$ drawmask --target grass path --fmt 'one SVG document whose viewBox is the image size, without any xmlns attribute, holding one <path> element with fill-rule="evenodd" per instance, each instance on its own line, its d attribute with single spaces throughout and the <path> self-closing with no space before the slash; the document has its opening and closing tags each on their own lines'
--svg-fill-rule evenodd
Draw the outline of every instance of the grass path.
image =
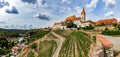
<svg viewBox="0 0 120 57">
<path fill-rule="evenodd" d="M 65 39 L 65 38 L 53 32 L 51 32 L 52 34 L 58 38 L 57 43 L 57 47 L 52 57 L 58 57 L 60 51 L 63 43 Z"/>
</svg>

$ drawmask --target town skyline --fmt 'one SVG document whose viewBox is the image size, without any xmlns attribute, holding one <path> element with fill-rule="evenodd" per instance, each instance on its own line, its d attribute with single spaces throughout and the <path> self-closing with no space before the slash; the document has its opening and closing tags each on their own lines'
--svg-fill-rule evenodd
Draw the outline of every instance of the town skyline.
<svg viewBox="0 0 120 57">
<path fill-rule="evenodd" d="M 120 21 L 119 13 L 120 9 L 119 10 L 120 6 L 119 5 L 120 1 L 118 0 L 89 0 L 91 1 L 87 0 L 75 0 L 77 1 L 71 0 L 54 0 L 54 2 L 47 0 L 16 0 L 18 1 L 14 0 L 0 0 L 0 28 L 13 29 L 31 29 L 43 27 L 53 26 L 54 23 L 58 21 L 62 21 L 66 19 L 66 17 L 74 15 L 78 17 L 81 15 L 80 13 L 83 7 L 85 8 L 86 14 L 86 19 L 88 20 L 97 21 L 102 19 L 113 18 L 117 18 L 118 21 Z"/>
</svg>

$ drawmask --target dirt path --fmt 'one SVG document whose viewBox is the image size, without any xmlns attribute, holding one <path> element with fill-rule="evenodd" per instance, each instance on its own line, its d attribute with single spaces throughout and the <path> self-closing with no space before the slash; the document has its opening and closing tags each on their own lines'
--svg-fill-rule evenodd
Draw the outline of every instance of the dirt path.
<svg viewBox="0 0 120 57">
<path fill-rule="evenodd" d="M 17 56 L 18 57 L 25 57 L 28 53 L 29 51 L 30 53 L 30 48 L 27 48 L 25 47 L 24 51 Z"/>
<path fill-rule="evenodd" d="M 53 32 L 51 32 L 52 34 L 58 38 L 57 43 L 57 47 L 52 57 L 58 57 L 60 51 L 63 43 L 65 39 L 65 38 Z"/>
</svg>

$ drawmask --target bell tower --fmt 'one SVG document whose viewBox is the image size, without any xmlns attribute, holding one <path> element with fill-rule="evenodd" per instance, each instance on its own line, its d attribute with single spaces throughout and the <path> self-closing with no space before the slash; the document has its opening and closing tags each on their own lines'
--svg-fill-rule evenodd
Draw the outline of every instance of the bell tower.
<svg viewBox="0 0 120 57">
<path fill-rule="evenodd" d="M 84 8 L 83 8 L 81 12 L 81 19 L 84 23 L 86 19 L 86 14 Z"/>
</svg>

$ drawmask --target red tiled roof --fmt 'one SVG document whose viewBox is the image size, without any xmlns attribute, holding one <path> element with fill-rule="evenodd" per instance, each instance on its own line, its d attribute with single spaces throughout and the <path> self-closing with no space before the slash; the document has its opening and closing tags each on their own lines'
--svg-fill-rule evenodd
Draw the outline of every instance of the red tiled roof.
<svg viewBox="0 0 120 57">
<path fill-rule="evenodd" d="M 118 22 L 116 18 L 112 18 L 110 19 L 100 20 L 97 22 L 95 23 L 98 25 L 103 24 L 101 23 L 108 24 L 117 24 L 117 22 Z"/>
<path fill-rule="evenodd" d="M 102 36 L 98 34 L 96 36 L 101 43 L 104 47 L 109 47 L 113 46 L 113 44 Z"/>
<path fill-rule="evenodd" d="M 11 50 L 13 51 L 17 51 L 20 47 L 21 46 L 14 46 L 14 48 L 13 46 Z"/>
<path fill-rule="evenodd" d="M 81 23 L 86 23 L 90 22 L 90 23 L 94 24 L 96 23 L 90 20 L 84 21 L 84 22 L 80 20 Z"/>
<path fill-rule="evenodd" d="M 75 15 L 71 16 L 70 16 L 66 18 L 65 22 L 71 21 L 80 20 L 80 17 L 76 17 Z"/>
</svg>

